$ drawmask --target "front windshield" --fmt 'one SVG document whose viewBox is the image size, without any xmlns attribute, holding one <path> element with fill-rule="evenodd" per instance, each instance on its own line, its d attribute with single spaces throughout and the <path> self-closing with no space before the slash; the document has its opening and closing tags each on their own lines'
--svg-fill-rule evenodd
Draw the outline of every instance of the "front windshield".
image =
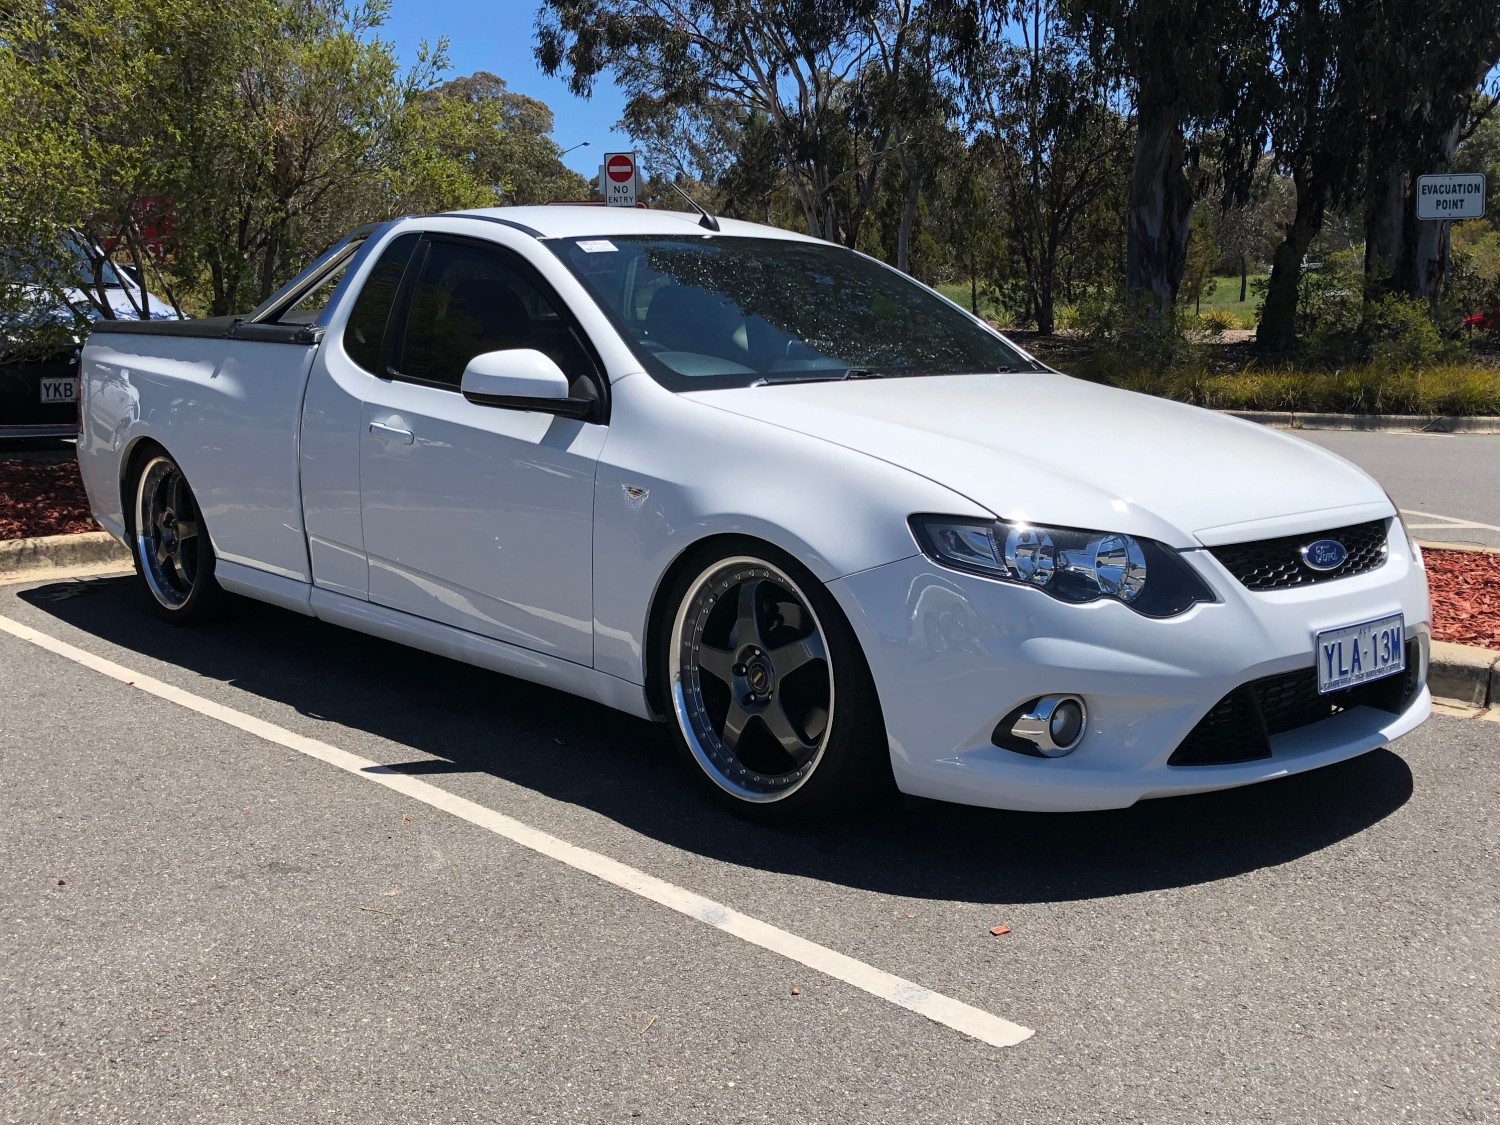
<svg viewBox="0 0 1500 1125">
<path fill-rule="evenodd" d="M 758 238 L 645 236 L 557 240 L 548 243 L 615 323 L 649 372 L 671 389 L 682 390 L 847 377 L 1004 372 L 1038 368 L 998 336 L 902 274 L 846 249 L 823 243 Z"/>
</svg>

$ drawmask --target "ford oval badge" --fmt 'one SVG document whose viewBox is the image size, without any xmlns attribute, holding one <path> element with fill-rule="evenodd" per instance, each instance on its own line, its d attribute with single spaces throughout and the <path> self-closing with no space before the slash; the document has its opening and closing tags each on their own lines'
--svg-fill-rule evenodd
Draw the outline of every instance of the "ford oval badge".
<svg viewBox="0 0 1500 1125">
<path fill-rule="evenodd" d="M 1301 557 L 1308 567 L 1319 572 L 1328 572 L 1336 569 L 1348 559 L 1348 551 L 1342 543 L 1331 539 L 1322 539 L 1303 546 L 1300 550 Z"/>
</svg>

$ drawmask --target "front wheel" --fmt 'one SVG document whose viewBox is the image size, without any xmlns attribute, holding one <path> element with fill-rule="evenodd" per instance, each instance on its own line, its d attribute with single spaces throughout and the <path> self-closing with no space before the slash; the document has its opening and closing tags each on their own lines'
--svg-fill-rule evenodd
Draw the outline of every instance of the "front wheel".
<svg viewBox="0 0 1500 1125">
<path fill-rule="evenodd" d="M 175 623 L 190 624 L 206 619 L 218 606 L 223 594 L 214 576 L 215 558 L 194 495 L 179 466 L 166 454 L 158 454 L 145 461 L 136 478 L 133 520 L 135 567 L 158 614 Z"/>
<path fill-rule="evenodd" d="M 803 568 L 768 547 L 742 553 L 705 555 L 694 561 L 678 584 L 663 646 L 677 742 L 695 774 L 707 780 L 716 794 L 739 811 L 766 819 L 815 819 L 833 815 L 892 792 L 888 745 L 875 689 L 858 643 L 830 594 Z"/>
</svg>

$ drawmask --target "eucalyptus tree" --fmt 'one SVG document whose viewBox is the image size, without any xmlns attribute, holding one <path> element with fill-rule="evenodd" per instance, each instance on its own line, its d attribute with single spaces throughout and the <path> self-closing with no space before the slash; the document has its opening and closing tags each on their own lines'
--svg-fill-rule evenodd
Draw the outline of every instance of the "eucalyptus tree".
<svg viewBox="0 0 1500 1125">
<path fill-rule="evenodd" d="M 573 93 L 588 97 L 599 74 L 609 72 L 627 95 L 626 121 L 696 114 L 704 107 L 727 101 L 767 124 L 810 234 L 856 246 L 862 225 L 872 210 L 885 161 L 909 136 L 910 113 L 927 110 L 927 102 L 907 97 L 913 83 L 931 82 L 934 67 L 945 65 L 977 31 L 977 19 L 963 0 L 791 0 L 775 4 L 755 4 L 740 0 L 545 0 L 538 17 L 536 57 L 547 75 L 565 74 Z"/>
<path fill-rule="evenodd" d="M 1363 74 L 1368 153 L 1364 186 L 1366 247 L 1365 268 L 1373 291 L 1392 290 L 1413 295 L 1432 295 L 1442 276 L 1444 254 L 1438 225 L 1415 220 L 1415 177 L 1452 168 L 1457 147 L 1492 108 L 1497 91 L 1492 72 L 1500 60 L 1500 0 L 1432 0 L 1428 3 L 1374 5 L 1360 13 L 1359 48 Z"/>
<path fill-rule="evenodd" d="M 1259 113 L 1270 51 L 1264 18 L 1265 0 L 1061 0 L 1062 12 L 1087 36 L 1094 59 L 1129 84 L 1134 104 L 1135 138 L 1127 201 L 1126 284 L 1131 289 L 1148 296 L 1148 303 L 1164 313 L 1175 300 L 1182 276 L 1195 189 L 1190 174 L 1197 155 L 1190 138 L 1210 128 L 1220 131 L 1225 159 L 1223 193 L 1227 202 L 1243 197 L 1261 147 L 1263 128 Z"/>
<path fill-rule="evenodd" d="M 588 180 L 561 163 L 559 146 L 551 139 L 553 111 L 540 100 L 510 90 L 505 80 L 489 72 L 483 71 L 446 81 L 418 97 L 410 111 L 420 116 L 440 119 L 441 125 L 434 130 L 434 147 L 460 167 L 467 178 L 492 187 L 503 203 L 526 205 L 558 200 L 590 198 L 593 190 Z"/>
<path fill-rule="evenodd" d="M 78 0 L 64 5 L 42 0 L 12 0 L 0 13 L 0 239 L 11 270 L 48 295 L 49 308 L 68 308 L 68 294 L 81 294 L 80 325 L 92 316 L 115 319 L 119 305 L 140 317 L 149 312 L 139 288 L 115 288 L 111 256 L 158 292 L 171 292 L 148 238 L 162 164 L 168 161 L 169 120 L 155 92 L 164 72 L 163 45 L 169 38 L 171 14 L 155 0 Z"/>
<path fill-rule="evenodd" d="M 1329 208 L 1349 204 L 1359 185 L 1367 149 L 1365 84 L 1360 55 L 1361 39 L 1357 7 L 1342 0 L 1278 0 L 1271 22 L 1276 96 L 1266 100 L 1273 163 L 1277 171 L 1291 180 L 1295 190 L 1294 212 L 1274 253 L 1256 340 L 1258 347 L 1275 353 L 1290 349 L 1296 340 L 1298 294 L 1306 252 L 1319 233 Z"/>
<path fill-rule="evenodd" d="M 1057 291 L 1088 219 L 1123 196 L 1130 163 L 1132 136 L 1120 84 L 1091 60 L 1085 44 L 1060 18 L 1054 0 L 1017 0 L 996 27 L 971 77 L 971 124 L 994 137 L 990 170 L 1004 192 L 1000 221 L 1027 295 L 1028 313 L 1043 336 L 1054 331 Z"/>
</svg>

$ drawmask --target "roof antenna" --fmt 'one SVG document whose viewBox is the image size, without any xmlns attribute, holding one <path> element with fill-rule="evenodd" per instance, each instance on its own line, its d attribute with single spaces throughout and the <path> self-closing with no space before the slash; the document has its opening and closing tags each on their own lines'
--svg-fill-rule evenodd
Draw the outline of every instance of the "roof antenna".
<svg viewBox="0 0 1500 1125">
<path fill-rule="evenodd" d="M 720 226 L 717 219 L 683 190 L 675 181 L 669 181 L 671 187 L 675 190 L 700 214 L 699 225 L 711 231 L 716 232 L 720 231 Z"/>
</svg>

